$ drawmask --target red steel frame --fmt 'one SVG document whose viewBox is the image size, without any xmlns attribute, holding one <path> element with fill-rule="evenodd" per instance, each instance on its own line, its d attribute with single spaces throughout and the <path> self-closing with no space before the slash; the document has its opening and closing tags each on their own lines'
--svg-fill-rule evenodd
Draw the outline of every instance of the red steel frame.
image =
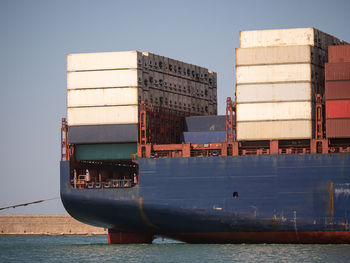
<svg viewBox="0 0 350 263">
<path fill-rule="evenodd" d="M 324 127 L 323 118 L 323 107 L 322 98 L 320 94 L 317 94 L 316 96 L 315 117 L 315 138 L 316 140 L 320 140 L 324 138 L 323 127 Z"/>
<path fill-rule="evenodd" d="M 312 154 L 313 153 L 327 153 L 329 152 L 328 141 L 325 137 L 324 120 L 324 102 L 323 98 L 320 94 L 316 94 L 315 113 L 315 136 L 314 140 L 311 140 L 311 145 L 310 145 Z"/>
<path fill-rule="evenodd" d="M 182 131 L 183 121 L 185 114 L 181 112 L 166 110 L 160 107 L 148 106 L 142 101 L 140 105 L 139 118 L 139 137 L 137 149 L 137 156 L 143 158 L 180 157 L 211 156 L 227 156 L 250 155 L 275 154 L 301 154 L 318 153 L 341 152 L 350 152 L 350 139 L 345 139 L 341 141 L 333 141 L 325 138 L 324 115 L 324 103 L 321 95 L 317 93 L 315 107 L 315 135 L 314 139 L 306 140 L 274 140 L 268 141 L 238 142 L 234 136 L 235 126 L 235 106 L 231 99 L 227 97 L 226 114 L 226 141 L 218 143 L 207 143 L 203 144 L 187 143 L 179 144 Z M 62 117 L 61 136 L 61 160 L 69 160 L 70 156 L 74 156 L 74 145 L 69 145 L 67 136 L 68 130 L 66 119 Z"/>
<path fill-rule="evenodd" d="M 317 153 L 340 152 L 350 152 L 350 142 L 347 142 L 343 145 L 338 145 L 335 147 L 329 147 L 329 141 L 325 138 L 324 119 L 324 103 L 321 95 L 317 93 L 315 107 L 315 138 L 307 140 L 281 140 L 242 142 L 237 142 L 234 135 L 235 123 L 235 106 L 231 98 L 227 98 L 226 103 L 226 141 L 218 143 L 197 144 L 191 143 L 174 144 L 174 139 L 172 143 L 164 142 L 167 144 L 153 143 L 159 141 L 159 137 L 150 135 L 155 130 L 148 126 L 153 124 L 152 119 L 156 118 L 160 119 L 164 118 L 158 109 L 148 108 L 142 101 L 140 109 L 140 137 L 138 147 L 138 157 L 149 158 L 163 158 L 184 157 L 207 156 L 225 156 L 252 155 L 275 154 L 304 154 Z M 175 120 L 171 115 L 172 113 L 168 113 L 167 120 Z M 175 129 L 177 133 L 182 131 L 179 129 Z"/>
<path fill-rule="evenodd" d="M 62 118 L 61 127 L 61 160 L 63 161 L 67 161 L 69 160 L 69 156 L 68 139 L 67 137 L 68 133 L 68 127 L 67 123 L 66 118 Z"/>
<path fill-rule="evenodd" d="M 146 144 L 147 144 L 147 133 L 146 116 L 146 106 L 143 100 L 140 105 L 140 109 L 139 124 L 139 143 L 143 145 Z"/>
<path fill-rule="evenodd" d="M 233 116 L 234 108 L 233 103 L 230 97 L 228 97 L 226 101 L 226 140 L 227 142 L 231 142 L 235 141 L 235 139 L 233 135 L 234 125 Z"/>
</svg>

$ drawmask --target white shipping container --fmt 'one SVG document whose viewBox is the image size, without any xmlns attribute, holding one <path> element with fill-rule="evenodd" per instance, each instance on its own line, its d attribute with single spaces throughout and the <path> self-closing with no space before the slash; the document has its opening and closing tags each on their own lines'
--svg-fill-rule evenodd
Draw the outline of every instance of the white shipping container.
<svg viewBox="0 0 350 263">
<path fill-rule="evenodd" d="M 96 71 L 74 72 L 67 72 L 67 89 L 77 89 L 98 88 L 119 87 L 138 86 L 138 71 L 135 69 L 128 70 L 114 70 Z"/>
<path fill-rule="evenodd" d="M 313 28 L 296 28 L 292 29 L 281 29 L 267 30 L 245 31 L 240 32 L 240 48 L 255 47 L 280 46 L 303 45 L 307 45 L 316 46 L 326 50 L 329 45 L 333 45 L 342 43 L 346 42 L 341 41 L 337 38 L 321 31 Z"/>
<path fill-rule="evenodd" d="M 267 102 L 272 102 L 295 101 L 309 101 L 313 99 L 314 89 L 314 85 L 309 82 L 299 83 L 301 82 L 296 82 L 292 83 L 288 83 L 248 84 L 241 84 L 236 85 L 236 99 L 237 103 L 244 103 Z"/>
<path fill-rule="evenodd" d="M 293 120 L 291 121 L 274 121 L 252 122 L 237 122 L 237 129 L 236 127 L 238 141 L 253 140 L 273 140 L 277 139 L 281 140 L 286 139 L 308 139 L 312 138 L 313 134 L 313 129 L 312 120 Z"/>
<path fill-rule="evenodd" d="M 279 64 L 298 63 L 310 63 L 324 67 L 324 64 L 328 59 L 326 51 L 321 49 L 317 47 L 309 46 L 276 46 L 274 47 L 267 47 L 245 48 L 237 48 L 235 58 L 236 66 L 249 65 Z"/>
<path fill-rule="evenodd" d="M 252 121 L 275 120 L 291 120 L 302 119 L 309 120 L 313 118 L 312 111 L 312 104 L 309 100 L 305 102 L 285 102 L 263 103 L 255 103 L 237 104 L 237 121 Z"/>
<path fill-rule="evenodd" d="M 255 47 L 278 46 L 299 45 L 314 45 L 314 28 L 297 28 L 293 29 L 283 29 L 267 30 L 245 31 L 240 31 L 240 48 Z"/>
<path fill-rule="evenodd" d="M 245 66 L 240 66 L 236 67 L 236 84 L 253 83 L 268 83 L 277 82 L 308 81 L 312 81 L 311 71 L 312 65 L 310 64 L 285 64 L 281 65 L 267 65 Z"/>
<path fill-rule="evenodd" d="M 273 64 L 301 63 L 311 63 L 311 46 L 278 46 L 276 47 L 269 47 L 247 48 L 236 48 L 236 57 L 235 55 L 236 62 L 236 66 L 245 65 Z"/>
<path fill-rule="evenodd" d="M 92 53 L 70 54 L 67 55 L 67 71 L 73 71 L 96 70 L 121 69 L 128 69 L 132 68 L 134 69 L 138 67 L 138 60 L 141 60 L 141 53 L 136 51 L 127 51 L 125 52 L 110 52 Z"/>
<path fill-rule="evenodd" d="M 104 106 L 127 105 L 138 105 L 138 90 L 137 86 L 132 88 L 114 88 L 94 89 L 72 90 L 68 90 L 67 95 L 67 106 L 70 107 L 95 106 Z"/>
<path fill-rule="evenodd" d="M 80 125 L 93 125 L 116 124 L 129 124 L 138 123 L 138 106 L 108 106 L 104 107 L 93 107 L 71 108 L 67 108 L 67 120 L 69 126 Z"/>
</svg>

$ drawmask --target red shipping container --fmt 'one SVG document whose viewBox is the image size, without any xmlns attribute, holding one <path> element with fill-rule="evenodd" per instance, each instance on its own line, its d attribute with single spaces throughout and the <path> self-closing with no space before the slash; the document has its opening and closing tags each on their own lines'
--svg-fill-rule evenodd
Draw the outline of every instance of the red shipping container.
<svg viewBox="0 0 350 263">
<path fill-rule="evenodd" d="M 329 138 L 350 138 L 350 119 L 330 119 L 326 120 L 326 137 Z"/>
<path fill-rule="evenodd" d="M 349 62 L 350 62 L 350 45 L 339 45 L 335 46 L 329 46 L 328 49 L 328 62 L 330 63 Z"/>
<path fill-rule="evenodd" d="M 346 118 L 350 118 L 350 100 L 329 100 L 327 101 L 326 102 L 326 118 L 329 119 Z"/>
<path fill-rule="evenodd" d="M 326 81 L 325 86 L 325 98 L 326 100 L 341 99 L 350 99 L 350 80 L 346 81 Z"/>
<path fill-rule="evenodd" d="M 350 80 L 350 62 L 345 62 L 343 63 L 326 63 L 325 66 L 325 79 L 328 80 Z"/>
</svg>

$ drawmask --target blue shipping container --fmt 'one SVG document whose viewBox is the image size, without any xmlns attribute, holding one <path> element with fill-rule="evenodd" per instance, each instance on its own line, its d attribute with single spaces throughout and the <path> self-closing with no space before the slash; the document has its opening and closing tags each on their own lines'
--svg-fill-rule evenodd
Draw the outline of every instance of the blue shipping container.
<svg viewBox="0 0 350 263">
<path fill-rule="evenodd" d="M 184 132 L 183 135 L 183 139 L 185 143 L 209 143 L 222 142 L 226 141 L 226 131 L 215 131 L 213 132 Z"/>
</svg>

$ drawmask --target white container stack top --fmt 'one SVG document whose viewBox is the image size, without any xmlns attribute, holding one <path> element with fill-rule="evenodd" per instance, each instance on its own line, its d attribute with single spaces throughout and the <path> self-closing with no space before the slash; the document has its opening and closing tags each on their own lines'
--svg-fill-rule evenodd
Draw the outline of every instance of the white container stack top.
<svg viewBox="0 0 350 263">
<path fill-rule="evenodd" d="M 266 30 L 244 31 L 240 32 L 240 48 L 262 47 L 283 46 L 291 46 L 308 45 L 317 47 L 327 51 L 328 46 L 333 45 L 338 45 L 346 43 L 331 35 L 314 28 L 294 28 L 292 29 L 282 29 Z"/>
<path fill-rule="evenodd" d="M 77 54 L 68 54 L 67 59 L 67 114 L 69 126 L 119 124 L 138 124 L 138 106 L 142 99 L 149 105 L 159 106 L 190 115 L 217 115 L 217 97 L 216 74 L 204 68 L 147 52 L 128 51 L 126 52 L 112 52 Z"/>
<path fill-rule="evenodd" d="M 324 64 L 327 60 L 327 49 L 329 45 L 342 44 L 340 40 L 330 35 L 313 28 L 299 28 L 295 29 L 249 31 L 240 31 L 240 48 L 236 49 L 236 90 L 237 112 L 237 140 L 307 139 L 313 138 L 314 101 L 316 93 L 324 93 Z"/>
</svg>

